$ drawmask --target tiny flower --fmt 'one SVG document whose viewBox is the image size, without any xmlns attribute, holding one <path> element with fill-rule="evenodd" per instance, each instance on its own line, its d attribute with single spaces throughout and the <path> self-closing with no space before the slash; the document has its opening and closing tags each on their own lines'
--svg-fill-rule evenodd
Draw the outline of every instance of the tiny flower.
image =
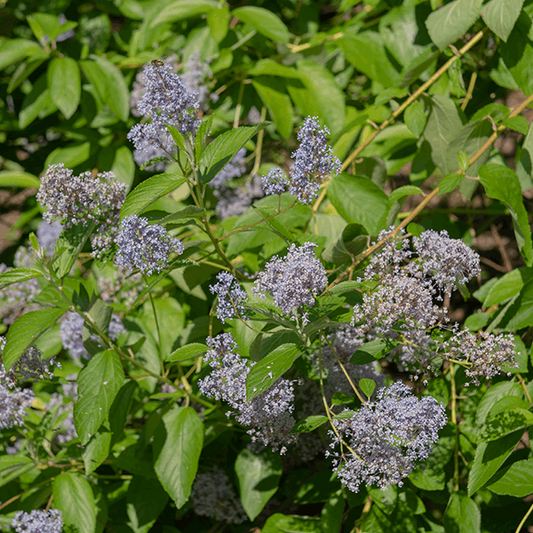
<svg viewBox="0 0 533 533">
<path fill-rule="evenodd" d="M 217 316 L 222 322 L 239 314 L 243 319 L 247 319 L 243 305 L 248 299 L 246 293 L 241 287 L 235 277 L 229 272 L 223 271 L 217 274 L 218 283 L 214 285 L 210 286 L 211 293 L 218 296 Z"/>
<path fill-rule="evenodd" d="M 264 193 L 267 195 L 279 195 L 287 191 L 289 185 L 289 181 L 285 175 L 282 169 L 278 168 L 272 168 L 266 176 L 262 176 L 262 182 Z"/>
<path fill-rule="evenodd" d="M 12 428 L 14 426 L 21 426 L 23 425 L 27 410 L 31 407 L 35 395 L 31 389 L 21 389 L 17 387 L 9 387 L 0 381 L 0 430 Z"/>
<path fill-rule="evenodd" d="M 115 257 L 115 265 L 131 270 L 138 268 L 143 274 L 150 275 L 155 271 L 160 272 L 167 267 L 170 253 L 176 253 L 180 255 L 184 252 L 184 247 L 180 240 L 172 236 L 161 226 L 156 224 L 148 225 L 148 219 L 134 215 L 130 215 L 122 221 L 116 240 L 118 251 Z"/>
<path fill-rule="evenodd" d="M 63 526 L 62 511 L 53 509 L 51 510 L 33 510 L 29 513 L 22 511 L 18 511 L 14 517 L 11 526 L 16 533 L 63 533 Z"/>
</svg>

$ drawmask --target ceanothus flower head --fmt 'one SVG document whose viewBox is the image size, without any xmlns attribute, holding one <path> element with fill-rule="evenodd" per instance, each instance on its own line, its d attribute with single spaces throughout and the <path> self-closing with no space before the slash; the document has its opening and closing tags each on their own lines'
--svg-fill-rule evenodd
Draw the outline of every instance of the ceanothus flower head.
<svg viewBox="0 0 533 533">
<path fill-rule="evenodd" d="M 343 441 L 351 448 L 341 453 L 327 452 L 334 457 L 333 465 L 341 482 L 351 491 L 358 492 L 360 484 L 375 485 L 383 489 L 390 485 L 402 486 L 404 478 L 408 476 L 420 461 L 427 459 L 431 452 L 434 443 L 438 442 L 438 432 L 446 423 L 445 407 L 431 396 L 415 397 L 407 386 L 399 381 L 387 388 L 383 388 L 378 391 L 375 401 L 365 403 L 352 417 L 333 421 L 339 435 L 329 430 L 333 443 L 329 446 L 333 449 Z"/>
<path fill-rule="evenodd" d="M 234 276 L 230 273 L 226 271 L 222 271 L 217 274 L 218 283 L 209 287 L 212 294 L 216 294 L 218 297 L 217 316 L 222 322 L 235 316 L 240 315 L 243 319 L 247 318 L 243 305 L 248 299 L 246 292 L 240 285 Z"/>
<path fill-rule="evenodd" d="M 282 169 L 278 167 L 270 169 L 267 175 L 262 177 L 262 184 L 265 195 L 279 195 L 287 191 L 290 183 Z"/>
<path fill-rule="evenodd" d="M 11 525 L 16 533 L 63 533 L 63 525 L 62 512 L 59 510 L 53 509 L 51 510 L 33 510 L 29 513 L 22 511 L 17 512 Z"/>
<path fill-rule="evenodd" d="M 289 247 L 287 255 L 283 258 L 275 256 L 266 264 L 264 271 L 259 273 L 253 289 L 254 293 L 264 298 L 268 294 L 273 298 L 274 302 L 286 316 L 296 319 L 301 315 L 304 326 L 308 321 L 306 310 L 315 304 L 315 296 L 325 288 L 327 283 L 327 277 L 325 269 L 315 254 L 316 243 L 307 242 L 298 248 L 294 243 Z"/>
<path fill-rule="evenodd" d="M 265 446 L 270 445 L 275 450 L 281 446 L 280 454 L 285 452 L 285 445 L 292 443 L 296 440 L 296 436 L 290 433 L 295 421 L 291 414 L 294 407 L 294 392 L 292 384 L 288 380 L 279 379 L 266 391 L 253 398 L 250 402 L 246 402 L 246 381 L 249 371 L 256 364 L 243 358 L 235 352 L 237 345 L 232 335 L 228 333 L 223 333 L 214 338 L 208 338 L 206 344 L 210 349 L 204 357 L 204 362 L 208 363 L 212 370 L 210 374 L 198 382 L 200 392 L 205 396 L 226 402 L 237 411 L 236 419 L 241 425 L 251 427 L 248 431 L 254 442 L 259 441 Z"/>
<path fill-rule="evenodd" d="M 0 382 L 0 430 L 12 428 L 14 426 L 22 426 L 26 415 L 26 411 L 31 407 L 35 395 L 31 389 L 21 389 L 17 387 L 12 387 L 5 383 Z"/>
<path fill-rule="evenodd" d="M 61 219 L 66 229 L 78 224 L 87 225 L 93 221 L 96 226 L 96 231 L 91 237 L 93 252 L 97 257 L 107 248 L 111 245 L 119 220 L 120 210 L 126 196 L 126 185 L 117 180 L 112 172 L 98 173 L 95 178 L 89 171 L 74 177 L 72 170 L 65 168 L 63 164 L 49 165 L 45 174 L 41 179 L 41 184 L 36 198 L 47 211 L 43 214 L 43 219 L 50 224 L 56 219 Z"/>
<path fill-rule="evenodd" d="M 479 264 L 480 256 L 465 244 L 461 239 L 451 239 L 445 229 L 439 233 L 433 230 L 426 230 L 418 237 L 413 238 L 414 247 L 419 257 L 418 261 L 414 264 L 410 265 L 413 270 L 420 269 L 422 274 L 430 279 L 440 290 L 444 290 L 448 296 L 459 285 L 464 284 L 481 272 Z"/>
<path fill-rule="evenodd" d="M 180 240 L 169 234 L 164 227 L 156 224 L 148 225 L 148 219 L 134 214 L 125 218 L 121 223 L 120 230 L 115 241 L 118 246 L 118 251 L 115 257 L 115 265 L 131 270 L 138 268 L 143 274 L 150 275 L 155 271 L 160 272 L 167 267 L 170 253 L 176 253 L 180 255 L 184 252 L 184 247 Z"/>
<path fill-rule="evenodd" d="M 304 121 L 303 125 L 298 132 L 297 137 L 300 142 L 299 148 L 292 154 L 293 162 L 289 170 L 290 182 L 289 191 L 291 195 L 296 196 L 301 203 L 308 204 L 318 196 L 319 182 L 332 174 L 337 175 L 341 169 L 341 163 L 337 157 L 333 155 L 332 149 L 326 140 L 329 133 L 327 127 L 320 129 L 320 124 L 318 118 L 308 116 Z"/>
<path fill-rule="evenodd" d="M 222 521 L 232 524 L 239 524 L 247 520 L 246 515 L 241 503 L 234 490 L 226 473 L 218 468 L 214 468 L 212 471 L 199 473 L 197 475 L 192 488 L 190 499 L 192 508 L 197 515 L 210 517 L 218 521 Z"/>
</svg>

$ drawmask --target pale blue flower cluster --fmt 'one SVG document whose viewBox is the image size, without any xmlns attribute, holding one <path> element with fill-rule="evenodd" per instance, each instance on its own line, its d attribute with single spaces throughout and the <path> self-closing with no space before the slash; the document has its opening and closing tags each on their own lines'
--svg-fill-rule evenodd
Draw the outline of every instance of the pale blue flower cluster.
<svg viewBox="0 0 533 533">
<path fill-rule="evenodd" d="M 247 402 L 246 397 L 246 381 L 249 371 L 256 364 L 243 358 L 235 352 L 237 345 L 232 335 L 228 333 L 223 333 L 214 338 L 208 338 L 206 343 L 210 349 L 204 357 L 204 361 L 212 368 L 211 373 L 198 383 L 200 391 L 205 396 L 226 402 L 231 407 L 237 411 L 236 419 L 240 424 L 251 428 L 248 432 L 254 442 L 259 441 L 265 446 L 270 445 L 275 450 L 281 447 L 280 453 L 285 453 L 285 446 L 295 441 L 297 436 L 289 434 L 295 422 L 291 414 L 294 408 L 294 392 L 292 384 L 288 380 L 280 379 L 266 391 Z M 227 412 L 228 417 L 233 413 Z"/>
<path fill-rule="evenodd" d="M 217 317 L 223 322 L 235 316 L 239 316 L 245 320 L 247 317 L 243 304 L 248 300 L 246 292 L 240 285 L 234 276 L 230 273 L 226 271 L 222 271 L 217 274 L 218 283 L 210 286 L 211 293 L 218 295 Z"/>
<path fill-rule="evenodd" d="M 282 258 L 275 256 L 265 265 L 265 270 L 258 274 L 253 291 L 256 295 L 265 298 L 267 294 L 273 298 L 274 302 L 281 310 L 283 314 L 294 319 L 301 318 L 304 325 L 308 322 L 308 309 L 314 305 L 316 295 L 325 289 L 327 282 L 327 277 L 325 269 L 315 254 L 316 243 L 307 242 L 298 248 L 294 243 L 289 247 L 287 255 Z"/>
<path fill-rule="evenodd" d="M 329 431 L 332 442 L 330 446 L 334 450 L 342 444 L 344 452 L 328 452 L 333 458 L 334 467 L 340 480 L 350 491 L 358 492 L 361 483 L 379 486 L 382 490 L 391 485 L 402 486 L 404 480 L 420 462 L 426 460 L 438 438 L 438 433 L 446 423 L 445 406 L 430 396 L 424 396 L 418 399 L 404 383 L 398 381 L 389 387 L 380 389 L 375 401 L 365 403 L 351 418 L 333 420 L 337 432 Z"/>
<path fill-rule="evenodd" d="M 11 525 L 16 533 L 63 533 L 63 524 L 62 511 L 53 509 L 48 511 L 42 510 L 33 510 L 29 513 L 22 511 L 17 512 Z"/>
<path fill-rule="evenodd" d="M 155 271 L 160 272 L 167 267 L 170 253 L 176 253 L 180 256 L 184 250 L 184 246 L 182 242 L 168 233 L 165 228 L 156 224 L 148 225 L 148 218 L 132 215 L 127 217 L 122 221 L 119 232 L 115 241 L 118 246 L 118 251 L 115 256 L 115 264 L 128 270 L 139 269 L 143 274 L 150 275 Z"/>
<path fill-rule="evenodd" d="M 300 145 L 298 149 L 292 153 L 293 162 L 289 169 L 289 180 L 285 179 L 280 169 L 272 169 L 263 180 L 263 186 L 266 194 L 281 194 L 287 187 L 290 194 L 297 197 L 298 201 L 304 204 L 309 204 L 317 197 L 321 181 L 331 175 L 337 175 L 341 170 L 341 162 L 333 153 L 331 146 L 326 142 L 330 131 L 324 126 L 321 130 L 318 118 L 308 116 L 299 130 L 297 136 Z"/>
</svg>

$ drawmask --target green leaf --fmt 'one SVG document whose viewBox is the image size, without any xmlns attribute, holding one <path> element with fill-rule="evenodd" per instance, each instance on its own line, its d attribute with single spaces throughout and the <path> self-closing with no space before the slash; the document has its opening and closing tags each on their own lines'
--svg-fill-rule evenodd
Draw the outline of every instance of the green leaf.
<svg viewBox="0 0 533 533">
<path fill-rule="evenodd" d="M 253 63 L 248 71 L 249 74 L 255 76 L 278 76 L 280 77 L 299 80 L 301 75 L 293 68 L 282 64 L 268 58 L 265 58 Z"/>
<path fill-rule="evenodd" d="M 312 108 L 313 110 L 312 115 L 318 115 L 322 122 L 326 124 L 333 135 L 337 134 L 344 128 L 345 114 L 345 96 L 335 81 L 333 74 L 327 69 L 313 61 L 309 60 L 302 60 L 297 63 L 298 72 L 300 75 L 300 79 L 307 91 L 313 104 Z"/>
<path fill-rule="evenodd" d="M 7 484 L 11 481 L 18 478 L 18 477 L 34 468 L 34 463 L 29 457 L 17 455 L 4 455 L 0 457 L 0 487 L 1 487 Z"/>
<path fill-rule="evenodd" d="M 401 202 L 405 198 L 411 195 L 422 194 L 424 193 L 419 187 L 411 185 L 405 185 L 399 187 L 390 193 L 389 198 L 390 202 L 394 203 L 395 202 Z"/>
<path fill-rule="evenodd" d="M 527 135 L 529 125 L 526 119 L 522 116 L 514 116 L 516 117 L 511 117 L 504 120 L 501 124 L 508 128 L 523 134 L 523 135 Z"/>
<path fill-rule="evenodd" d="M 314 517 L 288 516 L 279 513 L 275 513 L 268 518 L 261 530 L 262 533 L 325 533 L 325 532 L 319 519 Z"/>
<path fill-rule="evenodd" d="M 204 183 L 209 183 L 231 160 L 242 147 L 257 133 L 266 127 L 266 124 L 259 124 L 255 126 L 244 126 L 233 129 L 220 135 L 212 142 L 207 146 L 200 161 L 200 169 L 201 181 Z"/>
<path fill-rule="evenodd" d="M 169 497 L 157 479 L 141 476 L 134 476 L 128 488 L 126 497 L 127 503 L 127 512 L 129 520 L 128 524 L 135 533 L 148 533 L 167 504 Z"/>
<path fill-rule="evenodd" d="M 306 433 L 311 432 L 328 421 L 328 417 L 319 415 L 311 415 L 297 422 L 292 429 L 290 433 Z"/>
<path fill-rule="evenodd" d="M 493 441 L 501 437 L 519 429 L 528 427 L 533 424 L 533 414 L 527 410 L 519 407 L 514 407 L 500 412 L 493 416 L 489 416 L 480 432 L 478 436 L 478 442 L 484 442 Z"/>
<path fill-rule="evenodd" d="M 519 267 L 505 274 L 501 277 L 495 280 L 495 282 L 490 288 L 483 302 L 484 308 L 489 308 L 496 304 L 499 304 L 510 298 L 516 296 L 521 290 L 527 282 L 533 279 L 533 269 L 526 267 Z M 520 309 L 522 309 L 522 305 L 520 305 Z"/>
<path fill-rule="evenodd" d="M 47 79 L 46 74 L 43 74 L 34 84 L 31 90 L 24 98 L 22 104 L 22 108 L 19 114 L 19 128 L 24 129 L 38 117 L 44 118 L 42 115 L 49 114 L 55 110 L 55 105 L 53 104 L 47 84 Z"/>
<path fill-rule="evenodd" d="M 195 218 L 202 218 L 205 216 L 206 210 L 202 208 L 192 205 L 185 208 L 165 217 L 158 222 L 162 225 L 175 220 Z"/>
<path fill-rule="evenodd" d="M 470 496 L 486 484 L 492 477 L 507 458 L 512 452 L 522 437 L 524 432 L 519 430 L 494 441 L 480 443 L 477 445 L 473 464 L 469 475 L 468 484 L 468 493 Z"/>
<path fill-rule="evenodd" d="M 82 533 L 95 533 L 97 510 L 93 492 L 90 483 L 80 475 L 72 472 L 67 472 L 56 477 L 53 483 L 53 507 L 61 511 L 65 526 L 69 526 Z"/>
<path fill-rule="evenodd" d="M 214 9 L 218 8 L 218 2 L 214 0 L 176 0 L 162 9 L 159 9 L 159 13 L 152 21 L 150 25 L 152 28 L 158 25 L 171 23 L 207 13 Z"/>
<path fill-rule="evenodd" d="M 33 41 L 22 39 L 9 39 L 0 46 L 0 70 L 15 62 L 37 53 L 41 52 L 41 47 Z"/>
<path fill-rule="evenodd" d="M 212 37 L 219 43 L 225 38 L 228 32 L 229 24 L 229 10 L 227 6 L 218 5 L 220 6 L 212 9 L 207 12 L 207 21 Z"/>
<path fill-rule="evenodd" d="M 521 184 L 522 191 L 533 188 L 533 127 L 530 127 L 523 141 L 522 146 L 517 152 L 516 165 L 516 171 Z"/>
<path fill-rule="evenodd" d="M 47 76 L 51 99 L 65 116 L 68 119 L 72 116 L 78 107 L 81 95 L 81 79 L 79 67 L 77 63 L 74 59 L 66 57 L 56 57 L 51 60 L 48 66 Z"/>
<path fill-rule="evenodd" d="M 484 395 L 479 404 L 476 413 L 476 424 L 481 427 L 484 423 L 494 405 L 500 400 L 506 397 L 520 397 L 523 391 L 519 384 L 507 381 L 493 384 Z"/>
<path fill-rule="evenodd" d="M 432 41 L 441 49 L 457 40 L 465 34 L 471 26 L 479 18 L 483 0 L 455 0 L 440 9 L 431 13 L 425 22 L 427 29 Z"/>
<path fill-rule="evenodd" d="M 62 229 L 54 248 L 54 255 L 59 256 L 53 263 L 53 267 L 54 271 L 59 278 L 63 278 L 69 274 L 82 249 L 95 227 L 94 223 L 91 223 L 87 226 L 77 224 L 69 228 Z"/>
<path fill-rule="evenodd" d="M 178 148 L 179 148 L 185 152 L 187 152 L 185 145 L 185 141 L 180 131 L 172 125 L 171 124 L 167 124 L 166 126 Z"/>
<path fill-rule="evenodd" d="M 87 161 L 91 154 L 91 144 L 88 140 L 87 142 L 77 143 L 70 144 L 64 147 L 57 148 L 51 152 L 47 157 L 44 166 L 47 167 L 53 164 L 63 163 L 68 168 L 73 168 Z"/>
<path fill-rule="evenodd" d="M 109 413 L 109 424 L 112 434 L 112 442 L 117 442 L 123 433 L 123 431 L 127 416 L 132 402 L 134 393 L 138 387 L 136 381 L 132 380 L 124 384 L 117 393 L 114 400 Z"/>
<path fill-rule="evenodd" d="M 513 309 L 517 309 L 506 324 L 506 329 L 515 331 L 526 327 L 533 326 L 533 280 L 529 280 L 522 288 L 519 293 L 517 300 L 513 305 Z"/>
<path fill-rule="evenodd" d="M 159 425 L 154 435 L 153 445 L 154 455 L 154 465 L 157 476 L 163 487 L 173 500 L 179 510 L 188 500 L 198 467 L 198 463 L 203 444 L 204 431 L 202 421 L 196 412 L 190 407 L 184 408 L 176 407 L 163 416 L 163 423 Z"/>
<path fill-rule="evenodd" d="M 490 0 L 485 7 L 482 17 L 489 28 L 501 39 L 506 42 L 520 14 L 524 0 Z"/>
<path fill-rule="evenodd" d="M 82 452 L 82 457 L 86 475 L 89 475 L 97 469 L 109 455 L 112 437 L 112 433 L 106 428 L 103 426 L 94 434 L 86 445 Z"/>
<path fill-rule="evenodd" d="M 376 383 L 372 379 L 364 378 L 360 380 L 359 381 L 359 386 L 364 394 L 369 398 L 371 397 L 376 387 Z"/>
<path fill-rule="evenodd" d="M 3 365 L 8 372 L 20 357 L 37 339 L 42 334 L 46 331 L 65 313 L 65 309 L 46 308 L 40 310 L 27 312 L 18 318 L 9 328 L 6 338 L 6 343 L 3 352 Z"/>
<path fill-rule="evenodd" d="M 241 21 L 250 25 L 259 33 L 274 41 L 284 43 L 288 43 L 290 39 L 290 33 L 287 27 L 277 15 L 271 11 L 260 7 L 252 6 L 247 6 L 234 9 L 231 14 L 241 20 Z"/>
<path fill-rule="evenodd" d="M 285 139 L 289 139 L 292 132 L 293 124 L 293 110 L 291 100 L 287 93 L 284 81 L 276 77 L 259 76 L 253 79 L 252 84 L 257 91 L 264 104 L 269 110 L 278 131 Z"/>
<path fill-rule="evenodd" d="M 446 175 L 440 180 L 439 185 L 439 194 L 446 194 L 453 191 L 456 187 L 460 185 L 464 178 L 463 175 L 454 172 Z"/>
<path fill-rule="evenodd" d="M 129 91 L 125 79 L 117 66 L 100 56 L 92 56 L 94 60 L 85 60 L 81 62 L 81 67 L 84 73 L 92 84 L 96 92 L 102 100 L 122 121 L 127 121 L 129 114 Z"/>
<path fill-rule="evenodd" d="M 253 521 L 261 512 L 272 496 L 276 493 L 282 473 L 282 462 L 280 456 L 271 451 L 266 449 L 256 454 L 245 448 L 239 454 L 235 462 L 235 470 L 239 485 L 239 492 L 242 505 L 248 517 Z"/>
<path fill-rule="evenodd" d="M 506 42 L 500 44 L 500 55 L 506 67 L 519 87 L 527 97 L 533 93 L 533 77 L 531 76 L 530 67 L 533 61 L 533 43 L 529 36 L 532 21 L 528 14 L 522 12 Z"/>
<path fill-rule="evenodd" d="M 424 112 L 424 107 L 423 102 L 415 101 L 405 110 L 404 115 L 404 121 L 407 127 L 412 131 L 415 136 L 420 137 L 423 132 L 427 122 L 427 118 Z"/>
<path fill-rule="evenodd" d="M 359 365 L 366 364 L 375 360 L 379 360 L 392 350 L 398 343 L 389 339 L 378 339 L 365 343 L 362 347 L 357 350 L 350 360 L 350 364 Z"/>
<path fill-rule="evenodd" d="M 399 80 L 399 74 L 391 62 L 382 41 L 381 36 L 376 32 L 369 31 L 357 34 L 347 33 L 342 38 L 337 41 L 346 58 L 357 70 L 386 87 L 397 87 Z"/>
<path fill-rule="evenodd" d="M 448 160 L 448 149 L 449 145 L 463 126 L 460 116 L 454 101 L 447 97 L 442 95 L 436 95 L 432 97 L 432 108 L 424 132 L 424 136 L 431 147 L 431 156 L 434 162 L 445 174 L 457 169 L 449 165 Z M 454 153 L 454 163 L 457 167 L 457 160 Z"/>
<path fill-rule="evenodd" d="M 348 222 L 362 224 L 370 235 L 377 235 L 385 225 L 386 217 L 389 207 L 389 200 L 385 193 L 374 183 L 369 178 L 342 173 L 332 179 L 328 185 L 327 190 L 328 197 L 339 214 Z"/>
<path fill-rule="evenodd" d="M 129 193 L 121 209 L 120 218 L 122 220 L 131 215 L 138 214 L 159 199 L 173 191 L 188 180 L 178 174 L 159 174 L 148 179 L 139 184 L 134 190 Z"/>
<path fill-rule="evenodd" d="M 457 157 L 459 165 L 459 167 L 463 172 L 467 172 L 466 171 L 469 166 L 469 155 L 464 152 L 457 152 Z"/>
<path fill-rule="evenodd" d="M 299 348 L 293 344 L 283 344 L 275 349 L 267 356 L 257 363 L 249 372 L 246 382 L 246 394 L 248 402 L 266 390 L 284 373 L 291 368 L 294 362 L 301 352 Z"/>
<path fill-rule="evenodd" d="M 533 461 L 529 460 L 522 460 L 514 463 L 510 466 L 498 472 L 487 486 L 488 489 L 497 494 L 502 495 L 506 495 L 521 498 L 525 497 L 533 493 Z"/>
<path fill-rule="evenodd" d="M 514 229 L 517 242 L 522 255 L 527 266 L 533 266 L 533 247 L 531 234 L 531 230 L 529 225 L 527 212 L 523 202 L 520 183 L 516 173 L 506 166 L 494 164 L 483 165 L 479 170 L 479 175 L 480 181 L 489 197 L 501 201 L 509 209 L 513 222 Z"/>
<path fill-rule="evenodd" d="M 210 349 L 204 344 L 196 343 L 191 343 L 176 350 L 169 354 L 165 359 L 166 362 L 177 362 L 196 357 Z"/>
<path fill-rule="evenodd" d="M 39 277 L 43 275 L 41 271 L 35 269 L 22 267 L 20 268 L 14 268 L 10 270 L 4 272 L 0 274 L 0 290 L 14 283 L 18 283 Z"/>
<path fill-rule="evenodd" d="M 78 377 L 78 390 L 79 398 L 74 407 L 74 422 L 81 444 L 85 445 L 96 432 L 107 418 L 114 399 L 124 380 L 124 373 L 120 359 L 114 350 L 106 350 L 95 355 L 81 371 Z"/>
<path fill-rule="evenodd" d="M 0 187 L 34 187 L 38 188 L 40 185 L 40 181 L 37 177 L 32 174 L 24 172 L 14 171 L 0 171 Z"/>
<path fill-rule="evenodd" d="M 480 533 L 481 521 L 481 514 L 479 509 L 475 502 L 462 493 L 452 493 L 451 499 L 444 515 L 444 525 L 446 533 Z"/>
</svg>

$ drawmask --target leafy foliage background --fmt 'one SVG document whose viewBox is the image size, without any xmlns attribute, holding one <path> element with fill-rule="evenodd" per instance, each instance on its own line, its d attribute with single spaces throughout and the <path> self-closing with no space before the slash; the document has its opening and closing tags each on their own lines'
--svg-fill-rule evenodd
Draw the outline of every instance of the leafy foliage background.
<svg viewBox="0 0 533 533">
<path fill-rule="evenodd" d="M 525 532 L 532 519 L 533 465 L 529 440 L 531 420 L 531 347 L 533 319 L 533 252 L 530 224 L 533 189 L 531 110 L 533 95 L 533 2 L 525 0 L 419 0 L 219 2 L 215 0 L 16 1 L 3 5 L 0 44 L 0 92 L 2 219 L 10 226 L 2 243 L 1 261 L 12 266 L 16 251 L 38 227 L 43 212 L 35 197 L 40 177 L 50 164 L 63 163 L 75 173 L 113 171 L 131 192 L 120 215 L 146 213 L 154 222 L 167 218 L 189 246 L 186 259 L 162 276 L 150 278 L 155 308 L 143 292 L 132 306 L 119 299 L 106 306 L 98 297 L 98 280 L 113 276 L 113 264 L 93 260 L 75 234 L 67 234 L 56 275 L 71 303 L 66 304 L 42 277 L 35 313 L 1 327 L 9 333 L 3 363 L 10 366 L 43 330 L 38 344 L 46 356 L 57 356 L 64 366 L 51 380 L 34 383 L 36 399 L 24 426 L 0 432 L 0 525 L 9 526 L 16 511 L 50 507 L 62 510 L 67 531 L 221 531 L 384 531 Z M 482 275 L 447 301 L 452 317 L 474 330 L 513 332 L 519 352 L 518 367 L 479 386 L 463 387 L 467 379 L 459 366 L 415 387 L 419 394 L 430 394 L 448 405 L 450 419 L 425 469 L 413 473 L 401 488 L 366 488 L 355 495 L 342 488 L 324 457 L 305 463 L 264 450 L 253 454 L 243 429 L 226 418 L 221 402 L 208 402 L 198 394 L 197 379 L 206 375 L 200 363 L 206 337 L 231 330 L 244 356 L 259 360 L 274 349 L 236 319 L 224 327 L 213 315 L 214 298 L 209 289 L 218 271 L 230 265 L 254 274 L 291 243 L 314 242 L 333 283 L 358 277 L 380 230 L 401 225 L 416 236 L 424 229 L 444 230 L 478 250 L 482 258 Z M 215 213 L 218 198 L 207 188 L 204 211 L 197 209 L 175 162 L 166 167 L 165 174 L 139 169 L 126 135 L 139 118 L 131 113 L 130 99 L 138 69 L 151 60 L 174 56 L 181 70 L 195 52 L 209 62 L 208 93 L 214 96 L 200 114 L 211 117 L 211 140 L 234 129 L 228 149 L 205 148 L 201 172 L 207 183 L 243 145 L 247 150 L 247 174 L 231 186 L 241 187 L 276 164 L 286 169 L 296 144 L 295 132 L 307 115 L 316 116 L 330 129 L 333 150 L 343 163 L 343 172 L 327 182 L 317 203 L 291 208 L 265 224 L 260 218 L 292 204 L 289 197 L 260 199 L 240 216 L 220 220 Z M 132 351 L 132 363 L 113 350 L 95 351 L 89 362 L 74 363 L 62 345 L 58 320 L 71 304 L 80 309 L 103 331 L 112 311 L 120 315 L 129 333 L 118 342 Z M 227 473 L 249 519 L 239 527 L 196 515 L 188 499 L 196 474 L 216 466 Z M 57 423 L 47 405 L 72 373 L 85 376 L 77 382 L 82 396 L 73 409 L 78 439 L 61 446 L 53 441 Z M 202 262 L 198 251 L 211 249 L 211 238 L 194 223 L 207 215 L 221 252 Z M 393 378 L 410 378 L 382 359 L 383 372 Z M 158 375 L 184 386 L 164 394 Z M 295 379 L 302 368 L 291 360 L 285 375 Z M 155 337 L 153 308 L 161 320 L 159 347 Z M 0 275 L 1 287 L 25 279 Z M 164 370 L 158 362 L 158 351 L 164 354 Z M 342 305 L 354 304 L 345 293 Z M 257 116 L 269 124 L 256 127 Z M 283 352 L 284 365 L 293 355 Z M 255 231 L 241 231 L 252 223 Z"/>
</svg>

